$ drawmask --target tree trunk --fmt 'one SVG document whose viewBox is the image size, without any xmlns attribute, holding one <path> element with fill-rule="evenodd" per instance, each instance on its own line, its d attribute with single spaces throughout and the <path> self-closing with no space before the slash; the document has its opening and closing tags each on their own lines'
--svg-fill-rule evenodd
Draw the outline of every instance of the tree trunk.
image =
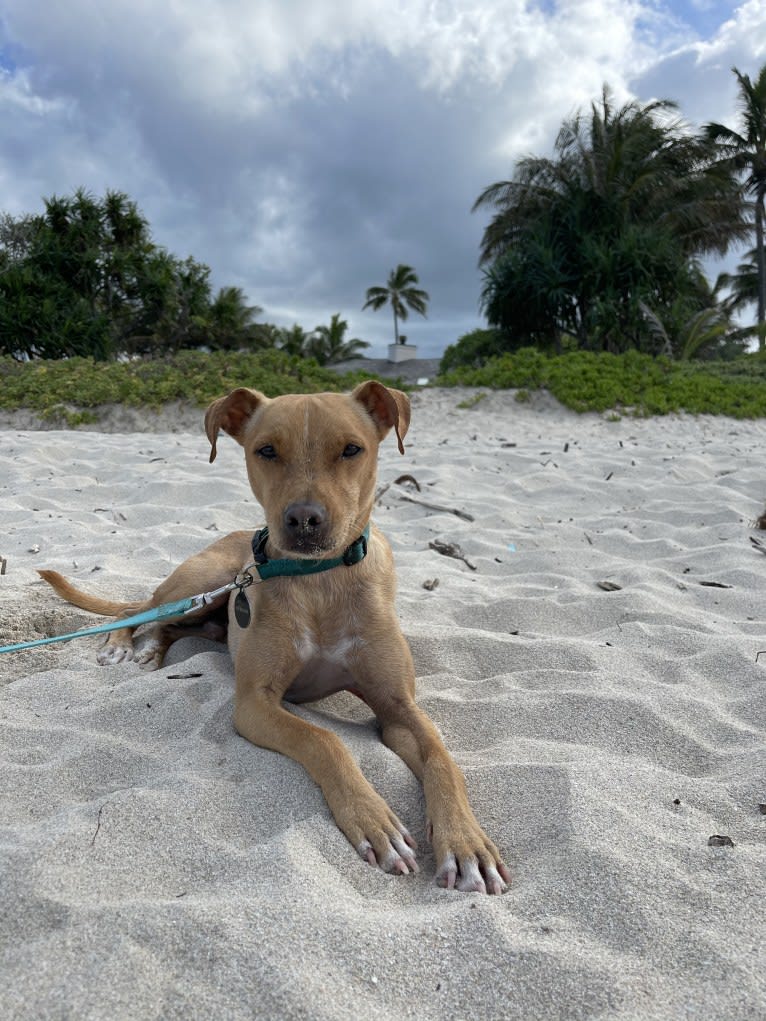
<svg viewBox="0 0 766 1021">
<path fill-rule="evenodd" d="M 766 351 L 766 254 L 764 250 L 764 194 L 756 195 L 755 210 L 756 256 L 758 294 L 757 299 L 757 319 L 759 335 L 759 351 Z"/>
<path fill-rule="evenodd" d="M 398 346 L 399 342 L 398 319 L 395 304 L 392 303 L 393 314 L 394 320 L 395 338 L 395 342 Z"/>
</svg>

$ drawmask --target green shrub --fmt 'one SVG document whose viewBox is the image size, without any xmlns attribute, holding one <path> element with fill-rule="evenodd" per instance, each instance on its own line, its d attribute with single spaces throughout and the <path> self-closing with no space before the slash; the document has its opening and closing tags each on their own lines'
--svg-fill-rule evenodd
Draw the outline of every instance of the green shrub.
<svg viewBox="0 0 766 1021">
<path fill-rule="evenodd" d="M 654 357 L 631 351 L 620 355 L 580 351 L 559 355 L 547 355 L 535 349 L 527 348 L 489 360 L 481 367 L 454 369 L 436 379 L 438 385 L 527 390 L 545 388 L 564 405 L 578 412 L 614 410 L 639 416 L 677 412 L 723 414 L 738 418 L 766 417 L 766 357 L 754 353 L 728 362 L 676 362 L 664 357 Z"/>
<path fill-rule="evenodd" d="M 480 367 L 491 358 L 502 354 L 505 346 L 500 331 L 489 329 L 476 329 L 462 336 L 453 344 L 447 347 L 442 357 L 439 369 L 440 373 L 446 373 L 455 369 Z"/>
<path fill-rule="evenodd" d="M 121 362 L 97 362 L 89 358 L 18 362 L 8 358 L 0 358 L 0 408 L 7 410 L 26 408 L 50 417 L 62 417 L 71 424 L 92 420 L 83 415 L 86 410 L 113 403 L 156 409 L 168 401 L 182 401 L 202 407 L 220 395 L 239 386 L 252 386 L 271 396 L 294 392 L 315 392 L 349 389 L 370 375 L 363 372 L 340 374 L 321 368 L 314 360 L 290 356 L 274 349 L 257 353 L 239 353 L 186 351 L 164 359 Z"/>
</svg>

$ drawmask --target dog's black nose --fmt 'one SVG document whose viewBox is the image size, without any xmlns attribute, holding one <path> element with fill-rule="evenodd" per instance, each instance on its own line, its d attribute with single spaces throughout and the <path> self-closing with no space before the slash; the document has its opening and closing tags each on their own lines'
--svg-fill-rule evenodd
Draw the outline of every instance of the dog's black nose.
<svg viewBox="0 0 766 1021">
<path fill-rule="evenodd" d="M 317 537 L 324 527 L 326 522 L 326 511 L 321 505 L 310 503 L 295 503 L 288 506 L 285 510 L 283 516 L 284 527 L 287 534 L 299 540 Z"/>
</svg>

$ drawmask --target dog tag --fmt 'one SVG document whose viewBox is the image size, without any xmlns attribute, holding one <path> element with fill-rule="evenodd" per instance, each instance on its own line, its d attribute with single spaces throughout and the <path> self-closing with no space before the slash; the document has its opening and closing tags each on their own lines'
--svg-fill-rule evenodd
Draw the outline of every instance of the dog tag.
<svg viewBox="0 0 766 1021">
<path fill-rule="evenodd" d="M 244 629 L 249 626 L 251 615 L 249 603 L 244 591 L 240 588 L 234 602 L 234 612 L 236 620 L 240 627 Z"/>
</svg>

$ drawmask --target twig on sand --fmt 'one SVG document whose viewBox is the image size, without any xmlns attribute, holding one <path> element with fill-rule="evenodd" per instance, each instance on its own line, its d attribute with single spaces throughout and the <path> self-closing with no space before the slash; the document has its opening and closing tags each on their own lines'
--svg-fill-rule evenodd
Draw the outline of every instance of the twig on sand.
<svg viewBox="0 0 766 1021">
<path fill-rule="evenodd" d="M 394 484 L 399 485 L 409 482 L 413 484 L 419 493 L 421 491 L 421 487 L 416 478 L 410 474 L 403 474 L 394 480 Z"/>
<path fill-rule="evenodd" d="M 759 551 L 766 555 L 766 543 L 764 543 L 755 537 L 750 536 L 750 541 L 754 548 Z"/>
<path fill-rule="evenodd" d="M 429 547 L 439 553 L 462 561 L 472 570 L 477 570 L 476 566 L 467 559 L 461 547 L 457 544 L 444 542 L 440 540 L 434 540 L 429 542 Z"/>
<path fill-rule="evenodd" d="M 400 499 L 426 508 L 432 510 L 445 513 L 449 513 L 469 522 L 475 521 L 474 517 L 466 512 L 453 508 L 420 500 L 405 494 L 400 494 Z"/>
<path fill-rule="evenodd" d="M 95 841 L 98 835 L 101 825 L 101 820 L 102 814 L 106 805 L 105 801 L 100 807 L 98 812 L 97 819 L 97 823 L 96 828 L 91 840 L 91 846 L 95 846 Z"/>
<path fill-rule="evenodd" d="M 410 502 L 434 511 L 453 514 L 466 521 L 473 522 L 475 518 L 466 512 L 453 508 L 442 505 L 420 500 L 412 496 L 404 494 L 399 494 L 400 499 Z M 393 485 L 400 485 L 407 483 L 413 484 L 417 491 L 421 493 L 421 487 L 416 478 L 409 474 L 403 474 L 394 480 Z M 383 496 L 390 488 L 393 483 L 388 483 L 377 490 L 375 497 L 375 504 L 379 503 Z"/>
<path fill-rule="evenodd" d="M 388 483 L 380 487 L 377 491 L 375 497 L 375 504 L 379 503 L 383 495 L 388 491 L 392 484 L 401 485 L 407 482 L 412 483 L 419 493 L 421 491 L 421 487 L 416 478 L 410 474 L 404 474 L 396 478 L 393 483 Z"/>
</svg>

